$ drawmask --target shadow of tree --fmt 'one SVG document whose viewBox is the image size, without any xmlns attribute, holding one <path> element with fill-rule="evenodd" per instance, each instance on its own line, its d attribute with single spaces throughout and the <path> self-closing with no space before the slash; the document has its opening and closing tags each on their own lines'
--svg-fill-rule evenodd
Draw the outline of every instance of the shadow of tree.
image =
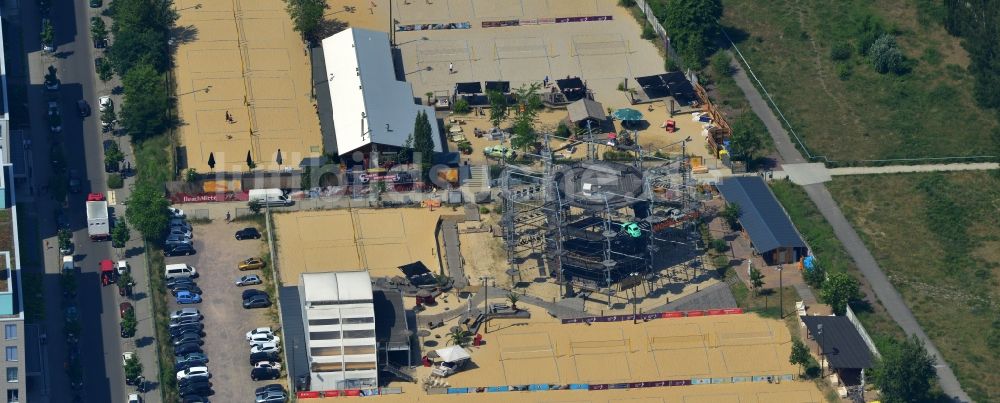
<svg viewBox="0 0 1000 403">
<path fill-rule="evenodd" d="M 170 34 L 172 39 L 174 40 L 175 45 L 183 44 L 192 42 L 198 38 L 198 29 L 193 25 L 189 25 L 185 26 L 180 26 L 172 28 Z"/>
</svg>

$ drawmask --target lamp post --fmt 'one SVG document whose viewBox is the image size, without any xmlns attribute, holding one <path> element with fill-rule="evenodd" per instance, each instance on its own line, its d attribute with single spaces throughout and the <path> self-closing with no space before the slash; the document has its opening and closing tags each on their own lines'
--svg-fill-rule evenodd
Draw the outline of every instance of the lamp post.
<svg viewBox="0 0 1000 403">
<path fill-rule="evenodd" d="M 821 379 L 824 373 L 823 366 L 824 357 L 823 336 L 823 325 L 818 323 L 817 328 L 817 334 L 821 337 L 820 341 L 818 345 L 820 351 L 821 363 L 820 361 L 821 367 Z"/>
</svg>

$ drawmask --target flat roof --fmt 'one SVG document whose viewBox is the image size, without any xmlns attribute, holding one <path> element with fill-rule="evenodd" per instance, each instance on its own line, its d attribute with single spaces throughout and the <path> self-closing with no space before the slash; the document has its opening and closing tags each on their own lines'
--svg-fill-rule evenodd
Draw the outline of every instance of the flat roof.
<svg viewBox="0 0 1000 403">
<path fill-rule="evenodd" d="M 301 273 L 301 284 L 303 288 L 304 300 L 308 302 L 319 301 L 361 301 L 372 300 L 373 295 L 370 276 L 367 271 L 347 272 Z"/>
<path fill-rule="evenodd" d="M 394 345 L 401 344 L 406 344 L 408 347 L 411 334 L 406 319 L 406 312 L 404 307 L 401 293 L 397 291 L 379 290 L 374 290 L 373 296 L 375 315 L 375 324 L 376 340 L 380 343 L 387 342 Z"/>
<path fill-rule="evenodd" d="M 841 316 L 800 316 L 812 337 L 821 346 L 823 355 L 827 358 L 832 368 L 852 369 L 859 368 L 871 368 L 873 364 L 872 355 L 866 344 L 850 320 Z M 822 326 L 822 334 L 818 331 Z"/>
<path fill-rule="evenodd" d="M 741 210 L 739 221 L 748 233 L 755 248 L 758 252 L 763 253 L 782 247 L 803 248 L 807 247 L 788 216 L 762 178 L 757 176 L 748 176 L 744 177 L 726 177 L 717 186 L 727 202 L 735 203 Z"/>
<path fill-rule="evenodd" d="M 284 347 L 284 353 L 286 357 L 286 369 L 294 382 L 298 376 L 309 376 L 309 362 L 305 332 L 305 328 L 298 286 L 285 286 L 280 288 L 278 295 L 281 302 L 282 318 L 283 325 L 282 332 Z"/>
<path fill-rule="evenodd" d="M 329 84 L 334 128 L 338 154 L 343 155 L 373 143 L 402 147 L 413 133 L 417 112 L 424 111 L 431 121 L 432 135 L 436 151 L 443 150 L 433 108 L 415 104 L 412 86 L 408 82 L 397 81 L 387 33 L 355 28 L 350 28 L 323 40 L 322 44 Z"/>
</svg>

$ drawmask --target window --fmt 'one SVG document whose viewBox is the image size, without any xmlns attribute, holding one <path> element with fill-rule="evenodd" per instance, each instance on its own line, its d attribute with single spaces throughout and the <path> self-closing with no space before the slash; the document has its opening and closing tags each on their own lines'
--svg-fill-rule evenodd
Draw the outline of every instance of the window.
<svg viewBox="0 0 1000 403">
<path fill-rule="evenodd" d="M 7 346 L 5 351 L 6 353 L 6 361 L 10 362 L 14 362 L 18 361 L 18 356 L 17 347 L 15 346 Z"/>
<path fill-rule="evenodd" d="M 7 389 L 7 399 L 8 403 L 18 403 L 19 401 L 19 393 L 17 389 Z"/>
<path fill-rule="evenodd" d="M 7 382 L 18 382 L 18 368 L 16 367 L 8 367 L 7 369 L 6 367 L 6 372 Z"/>
<path fill-rule="evenodd" d="M 309 332 L 309 340 L 323 340 L 336 339 L 340 338 L 340 332 L 332 331 L 327 332 Z"/>
<path fill-rule="evenodd" d="M 374 323 L 374 318 L 372 317 L 362 317 L 358 318 L 345 318 L 344 320 L 344 324 L 359 324 Z"/>
<path fill-rule="evenodd" d="M 344 337 L 345 339 L 366 338 L 370 338 L 375 336 L 374 330 L 349 330 L 343 332 Z"/>
<path fill-rule="evenodd" d="M 14 324 L 6 324 L 5 327 L 5 339 L 8 340 L 17 339 L 17 326 Z"/>
<path fill-rule="evenodd" d="M 308 322 L 310 326 L 336 325 L 337 325 L 341 322 L 340 321 L 339 319 L 312 319 Z"/>
<path fill-rule="evenodd" d="M 310 356 L 338 356 L 342 355 L 341 347 L 315 347 L 310 349 Z"/>
</svg>

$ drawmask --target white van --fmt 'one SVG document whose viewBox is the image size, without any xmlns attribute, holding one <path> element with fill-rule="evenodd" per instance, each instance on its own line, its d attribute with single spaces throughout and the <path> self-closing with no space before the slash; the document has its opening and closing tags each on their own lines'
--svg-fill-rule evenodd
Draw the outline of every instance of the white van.
<svg viewBox="0 0 1000 403">
<path fill-rule="evenodd" d="M 165 276 L 167 279 L 176 278 L 197 277 L 198 275 L 195 268 L 186 264 L 168 264 L 165 268 Z"/>
<path fill-rule="evenodd" d="M 67 272 L 71 272 L 75 271 L 75 267 L 74 258 L 73 256 L 63 256 L 63 271 Z"/>
<path fill-rule="evenodd" d="M 268 189 L 251 189 L 249 192 L 249 198 L 248 203 L 258 202 L 262 205 L 277 206 L 288 206 L 293 203 L 280 189 L 274 188 Z"/>
</svg>

